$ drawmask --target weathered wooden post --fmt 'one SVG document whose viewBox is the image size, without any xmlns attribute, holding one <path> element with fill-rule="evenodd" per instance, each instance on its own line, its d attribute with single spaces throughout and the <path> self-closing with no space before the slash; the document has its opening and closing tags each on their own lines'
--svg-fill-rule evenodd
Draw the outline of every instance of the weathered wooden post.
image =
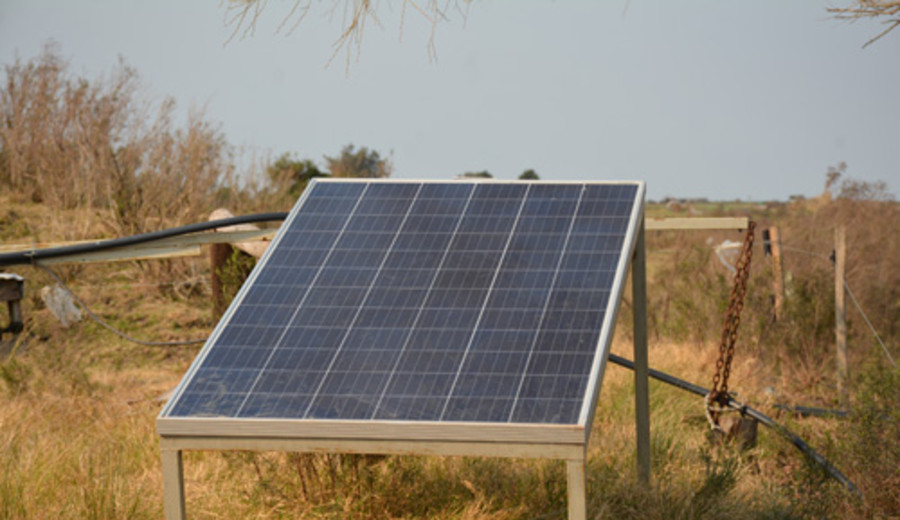
<svg viewBox="0 0 900 520">
<path fill-rule="evenodd" d="M 835 230 L 835 314 L 836 324 L 835 328 L 836 340 L 837 380 L 838 391 L 840 395 L 841 404 L 846 407 L 849 403 L 847 384 L 848 371 L 847 350 L 847 331 L 844 280 L 846 267 L 846 231 L 844 225 L 839 225 Z"/>
<path fill-rule="evenodd" d="M 213 302 L 212 311 L 214 320 L 217 321 L 225 312 L 227 305 L 225 298 L 221 276 L 222 269 L 226 264 L 232 253 L 233 247 L 226 243 L 214 243 L 209 245 L 209 253 L 211 284 L 211 289 Z"/>
<path fill-rule="evenodd" d="M 0 302 L 6 302 L 9 314 L 9 322 L 7 327 L 0 329 L 0 334 L 5 333 L 17 334 L 22 331 L 24 327 L 21 309 L 21 300 L 24 296 L 24 280 L 21 276 L 9 273 L 0 273 Z"/>
<path fill-rule="evenodd" d="M 783 270 L 783 261 L 779 227 L 769 227 L 769 237 L 773 266 L 774 315 L 776 321 L 781 318 L 785 293 Z"/>
<path fill-rule="evenodd" d="M 233 245 L 226 243 L 214 243 L 210 245 L 209 253 L 211 274 L 211 287 L 213 302 L 213 318 L 217 321 L 224 313 L 227 307 L 226 297 L 221 277 L 221 271 L 235 250 L 241 251 L 258 259 L 265 252 L 269 241 L 257 240 L 246 242 L 238 242 Z M 231 231 L 258 231 L 260 227 L 250 224 L 237 224 L 219 229 L 220 232 Z M 230 211 L 220 207 L 211 213 L 208 220 L 212 221 L 235 217 Z"/>
</svg>

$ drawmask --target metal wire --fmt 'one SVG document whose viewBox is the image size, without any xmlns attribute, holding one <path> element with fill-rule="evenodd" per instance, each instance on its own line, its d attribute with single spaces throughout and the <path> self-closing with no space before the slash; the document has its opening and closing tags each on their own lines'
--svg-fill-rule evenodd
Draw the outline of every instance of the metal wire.
<svg viewBox="0 0 900 520">
<path fill-rule="evenodd" d="M 881 347 L 885 355 L 896 369 L 897 364 L 884 344 L 876 330 L 861 307 L 855 296 L 847 283 L 846 278 L 844 278 L 843 283 L 844 288 L 851 297 L 851 299 L 862 316 L 864 320 L 869 327 L 877 341 Z"/>
<path fill-rule="evenodd" d="M 120 337 L 128 341 L 145 346 L 155 347 L 184 346 L 205 343 L 206 339 L 200 339 L 177 341 L 167 341 L 163 342 L 151 341 L 147 341 L 135 338 L 115 328 L 96 314 L 72 291 L 68 287 L 58 274 L 48 267 L 38 263 L 33 264 L 48 273 L 73 299 L 92 319 L 111 332 Z"/>
<path fill-rule="evenodd" d="M 869 327 L 884 353 L 893 366 L 897 368 L 897 363 L 891 355 L 874 326 L 868 318 L 848 284 L 845 277 L 843 281 L 843 286 L 851 297 L 851 299 L 867 325 Z M 785 246 L 783 243 L 781 249 L 798 253 L 828 261 L 833 263 L 833 258 L 825 255 L 797 248 Z"/>
<path fill-rule="evenodd" d="M 874 326 L 871 322 L 852 291 L 845 277 L 843 280 L 843 285 L 845 289 L 850 296 L 852 301 L 867 325 L 886 356 L 895 369 L 898 365 L 890 353 Z M 782 245 L 782 249 L 806 255 L 828 261 L 833 263 L 833 258 L 817 253 L 801 249 Z"/>
</svg>

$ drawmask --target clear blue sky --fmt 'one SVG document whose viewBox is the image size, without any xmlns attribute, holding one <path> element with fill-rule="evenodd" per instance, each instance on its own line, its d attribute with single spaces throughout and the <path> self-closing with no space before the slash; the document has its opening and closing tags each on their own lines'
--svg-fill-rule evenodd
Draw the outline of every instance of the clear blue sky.
<svg viewBox="0 0 900 520">
<path fill-rule="evenodd" d="M 270 0 L 254 36 L 230 41 L 224 7 L 218 1 L 180 0 L 0 0 L 0 61 L 34 57 L 48 38 L 58 41 L 74 72 L 93 76 L 110 70 L 121 56 L 142 75 L 148 97 L 174 96 L 182 110 L 204 105 L 209 119 L 218 123 L 231 144 L 277 155 L 288 150 L 317 161 L 351 143 L 393 154 L 396 178 L 449 178 L 466 171 L 488 170 L 497 178 L 512 178 L 531 167 L 544 179 L 646 179 L 649 197 L 682 196 L 753 200 L 785 199 L 792 194 L 820 194 L 828 166 L 846 161 L 851 178 L 886 181 L 894 194 L 900 189 L 900 30 L 863 50 L 861 45 L 882 29 L 878 22 L 844 23 L 831 19 L 820 1 L 666 1 L 661 0 L 472 2 L 466 19 L 454 10 L 436 32 L 437 61 L 429 60 L 426 46 L 431 26 L 409 8 L 400 42 L 400 1 L 377 3 L 382 24 L 367 27 L 360 57 L 345 70 L 343 56 L 326 68 L 342 23 L 342 7 L 332 16 L 319 1 L 293 34 L 274 33 L 291 1 Z"/>
</svg>

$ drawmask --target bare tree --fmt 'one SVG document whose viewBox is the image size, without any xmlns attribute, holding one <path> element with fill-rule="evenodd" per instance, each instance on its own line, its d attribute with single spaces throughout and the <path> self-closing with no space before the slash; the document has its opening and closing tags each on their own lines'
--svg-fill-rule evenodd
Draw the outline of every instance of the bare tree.
<svg viewBox="0 0 900 520">
<path fill-rule="evenodd" d="M 216 193 L 233 173 L 232 150 L 217 126 L 205 120 L 201 111 L 191 111 L 184 126 L 174 125 L 175 103 L 171 98 L 155 103 L 138 98 L 140 82 L 136 71 L 122 63 L 105 77 L 89 78 L 71 74 L 57 44 L 51 43 L 46 45 L 40 55 L 28 61 L 17 60 L 4 68 L 5 76 L 0 87 L 0 189 L 11 195 L 12 200 L 39 202 L 56 211 L 80 209 L 86 212 L 103 212 L 111 217 L 107 221 L 115 234 L 129 234 L 204 219 L 213 206 Z M 69 231 L 74 226 L 59 226 Z"/>
<path fill-rule="evenodd" d="M 878 40 L 897 27 L 900 23 L 900 0 L 856 0 L 852 6 L 848 7 L 843 7 L 829 8 L 828 11 L 833 14 L 839 19 L 855 21 L 854 20 L 873 18 L 878 19 L 887 25 L 886 29 L 873 38 L 868 41 L 863 47 L 866 47 Z"/>
</svg>

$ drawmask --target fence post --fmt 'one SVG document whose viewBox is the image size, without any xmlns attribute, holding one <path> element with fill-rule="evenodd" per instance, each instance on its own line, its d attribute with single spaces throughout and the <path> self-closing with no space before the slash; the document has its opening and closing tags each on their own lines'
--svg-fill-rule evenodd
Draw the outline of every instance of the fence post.
<svg viewBox="0 0 900 520">
<path fill-rule="evenodd" d="M 782 311 L 785 292 L 783 270 L 783 261 L 779 227 L 769 227 L 771 252 L 773 264 L 773 271 L 774 311 L 774 316 L 776 321 L 782 317 Z"/>
<path fill-rule="evenodd" d="M 846 231 L 844 225 L 838 225 L 835 231 L 835 313 L 836 325 L 835 329 L 836 339 L 837 383 L 841 404 L 846 407 L 849 403 L 848 398 L 847 380 L 848 376 L 847 347 L 847 331 L 844 280 L 846 264 Z"/>
<path fill-rule="evenodd" d="M 212 299 L 213 301 L 212 311 L 214 321 L 218 321 L 224 313 L 226 309 L 226 304 L 221 275 L 222 269 L 226 264 L 232 253 L 232 246 L 227 243 L 214 243 L 209 245 L 209 251 Z"/>
</svg>

